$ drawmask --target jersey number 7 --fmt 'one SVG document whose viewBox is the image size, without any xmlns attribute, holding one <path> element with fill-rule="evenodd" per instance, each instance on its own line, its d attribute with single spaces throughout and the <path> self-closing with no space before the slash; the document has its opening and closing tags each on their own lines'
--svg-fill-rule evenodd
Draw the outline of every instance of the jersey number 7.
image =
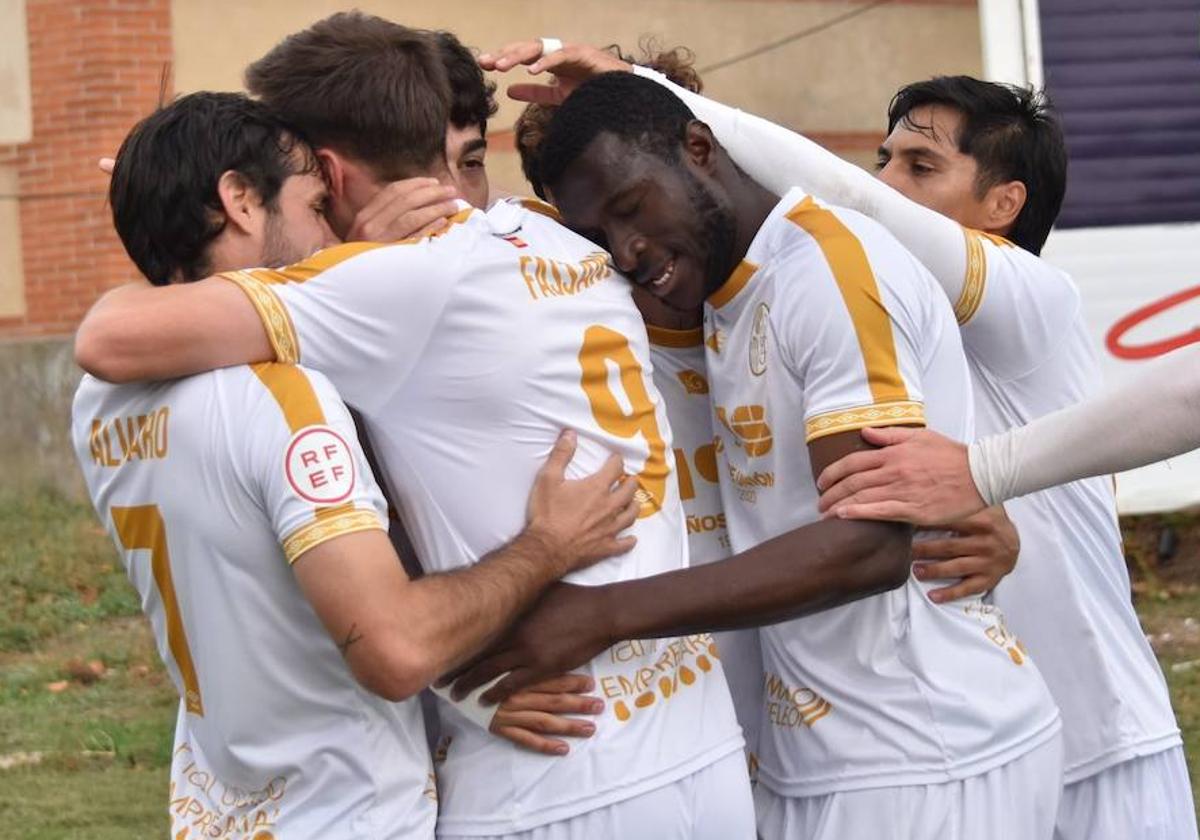
<svg viewBox="0 0 1200 840">
<path fill-rule="evenodd" d="M 190 713 L 203 717 L 203 706 L 197 678 L 175 592 L 166 537 L 165 524 L 158 506 L 153 504 L 127 507 L 112 507 L 111 513 L 118 538 L 126 551 L 149 550 L 151 569 L 163 606 L 168 646 L 180 673 L 183 684 L 186 709 Z"/>
</svg>

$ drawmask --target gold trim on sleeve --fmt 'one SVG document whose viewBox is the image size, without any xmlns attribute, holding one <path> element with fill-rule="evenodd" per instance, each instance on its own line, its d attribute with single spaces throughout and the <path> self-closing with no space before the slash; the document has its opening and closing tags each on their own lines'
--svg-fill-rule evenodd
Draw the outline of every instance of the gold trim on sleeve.
<svg viewBox="0 0 1200 840">
<path fill-rule="evenodd" d="M 959 325 L 964 325 L 970 321 L 977 312 L 982 301 L 987 271 L 986 256 L 982 242 L 983 236 L 977 231 L 967 228 L 962 228 L 966 242 L 967 258 L 966 271 L 963 286 L 958 299 L 954 305 L 954 314 Z"/>
<path fill-rule="evenodd" d="M 245 271 L 234 271 L 225 273 L 220 276 L 234 283 L 247 295 L 258 314 L 274 350 L 277 362 L 288 364 L 295 364 L 299 362 L 299 346 L 296 331 L 285 306 L 276 294 L 264 283 Z"/>
<path fill-rule="evenodd" d="M 805 426 L 806 442 L 829 435 L 871 427 L 878 427 L 898 425 L 926 426 L 923 403 L 911 401 L 898 401 L 843 410 L 817 415 L 807 420 Z"/>
<path fill-rule="evenodd" d="M 282 546 L 289 564 L 293 564 L 307 551 L 331 539 L 351 533 L 368 530 L 385 530 L 384 526 L 375 512 L 367 510 L 354 510 L 334 518 L 322 517 L 300 527 L 283 540 Z"/>
</svg>

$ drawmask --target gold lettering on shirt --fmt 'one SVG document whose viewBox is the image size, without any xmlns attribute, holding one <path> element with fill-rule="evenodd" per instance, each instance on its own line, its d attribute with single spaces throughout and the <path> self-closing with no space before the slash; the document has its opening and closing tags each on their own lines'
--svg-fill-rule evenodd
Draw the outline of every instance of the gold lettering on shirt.
<svg viewBox="0 0 1200 840">
<path fill-rule="evenodd" d="M 699 678 L 712 671 L 719 654 L 710 634 L 700 634 L 675 639 L 666 644 L 653 662 L 636 666 L 630 671 L 605 676 L 600 679 L 600 689 L 606 698 L 616 700 L 611 707 L 617 720 L 624 723 L 641 710 L 653 707 L 658 702 L 666 703 L 676 694 L 695 684 Z M 632 640 L 615 644 L 610 650 L 612 662 L 618 665 L 644 658 L 655 651 L 654 642 Z"/>
<path fill-rule="evenodd" d="M 770 672 L 765 672 L 765 693 L 767 717 L 770 723 L 780 728 L 796 728 L 802 725 L 810 728 L 833 710 L 833 705 L 810 688 L 803 686 L 790 686 L 779 676 Z"/>
<path fill-rule="evenodd" d="M 537 256 L 520 255 L 519 262 L 522 277 L 533 300 L 577 295 L 596 283 L 609 277 L 612 273 L 607 254 L 599 251 L 585 256 L 579 263 L 568 263 Z"/>
<path fill-rule="evenodd" d="M 96 418 L 92 420 L 89 442 L 89 450 L 94 464 L 101 467 L 117 467 L 135 460 L 161 460 L 167 458 L 169 408 L 165 406 L 151 413 L 108 419 Z"/>
</svg>

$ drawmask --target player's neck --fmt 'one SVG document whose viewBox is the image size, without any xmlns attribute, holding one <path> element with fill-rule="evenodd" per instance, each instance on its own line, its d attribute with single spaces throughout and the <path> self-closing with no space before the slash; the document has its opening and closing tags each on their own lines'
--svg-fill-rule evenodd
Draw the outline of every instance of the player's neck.
<svg viewBox="0 0 1200 840">
<path fill-rule="evenodd" d="M 734 264 L 740 263 L 745 256 L 754 238 L 770 213 L 781 198 L 738 171 L 736 180 L 728 191 L 736 221 L 736 233 L 734 245 Z"/>
</svg>

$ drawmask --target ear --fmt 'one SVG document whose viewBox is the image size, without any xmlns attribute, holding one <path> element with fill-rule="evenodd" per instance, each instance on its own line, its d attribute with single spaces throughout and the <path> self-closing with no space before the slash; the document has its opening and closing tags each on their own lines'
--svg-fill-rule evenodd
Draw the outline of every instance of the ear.
<svg viewBox="0 0 1200 840">
<path fill-rule="evenodd" d="M 685 154 L 690 161 L 701 170 L 710 173 L 715 170 L 720 146 L 707 125 L 697 120 L 692 120 L 686 128 L 684 139 Z"/>
<path fill-rule="evenodd" d="M 255 229 L 254 222 L 255 215 L 261 204 L 257 192 L 249 185 L 241 174 L 233 170 L 227 170 L 221 176 L 218 182 L 217 189 L 222 206 L 229 223 L 243 233 L 252 234 Z"/>
<path fill-rule="evenodd" d="M 988 230 L 1007 232 L 1012 226 L 1026 203 L 1027 195 L 1026 186 L 1020 181 L 1015 180 L 995 185 L 988 190 L 987 199 Z"/>
<path fill-rule="evenodd" d="M 332 197 L 341 198 L 345 191 L 345 163 L 336 152 L 326 148 L 317 148 L 315 152 Z"/>
</svg>

